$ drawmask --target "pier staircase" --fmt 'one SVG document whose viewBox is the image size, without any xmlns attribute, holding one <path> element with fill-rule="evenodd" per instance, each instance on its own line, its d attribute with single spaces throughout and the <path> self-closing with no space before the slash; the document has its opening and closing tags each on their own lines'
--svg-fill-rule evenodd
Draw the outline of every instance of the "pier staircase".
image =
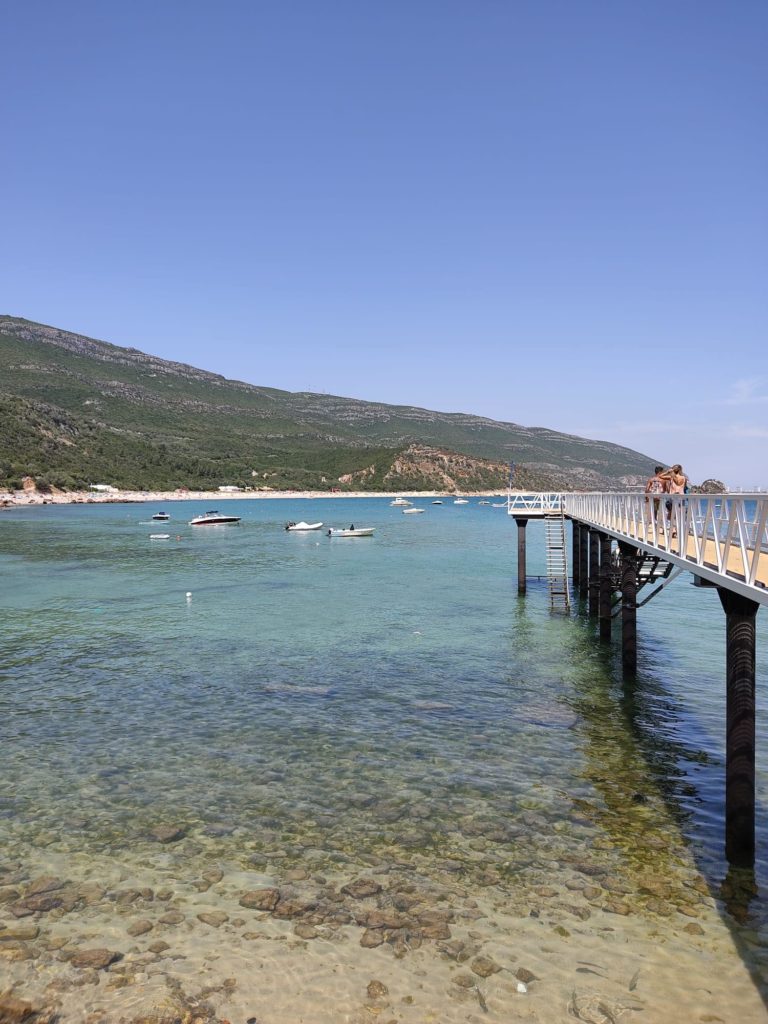
<svg viewBox="0 0 768 1024">
<path fill-rule="evenodd" d="M 637 592 L 647 585 L 661 582 L 661 586 L 655 589 L 643 600 L 638 602 L 637 607 L 640 608 L 658 594 L 665 586 L 679 575 L 680 570 L 676 570 L 672 563 L 658 556 L 641 552 L 636 556 L 637 578 Z M 615 594 L 621 590 L 621 580 L 622 574 L 621 557 L 618 550 L 614 550 L 612 570 L 612 588 Z M 620 596 L 612 600 L 613 615 L 618 614 L 621 602 Z"/>
<path fill-rule="evenodd" d="M 568 614 L 570 610 L 570 594 L 567 559 L 565 517 L 562 510 L 549 512 L 545 517 L 547 570 L 547 577 L 551 610 Z"/>
</svg>

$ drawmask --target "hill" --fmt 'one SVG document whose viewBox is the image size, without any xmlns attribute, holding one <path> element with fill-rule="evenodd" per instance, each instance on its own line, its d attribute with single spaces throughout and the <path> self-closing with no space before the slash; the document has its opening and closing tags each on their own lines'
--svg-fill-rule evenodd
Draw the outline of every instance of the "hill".
<svg viewBox="0 0 768 1024">
<path fill-rule="evenodd" d="M 66 490 L 101 481 L 132 489 L 212 488 L 222 484 L 275 488 L 382 490 L 413 489 L 491 489 L 505 487 L 510 460 L 516 463 L 516 484 L 532 488 L 616 489 L 636 486 L 652 472 L 653 460 L 637 452 L 606 442 L 474 416 L 301 392 L 295 393 L 229 380 L 217 374 L 16 317 L 0 316 L 0 489 L 19 487 L 25 474 Z"/>
</svg>

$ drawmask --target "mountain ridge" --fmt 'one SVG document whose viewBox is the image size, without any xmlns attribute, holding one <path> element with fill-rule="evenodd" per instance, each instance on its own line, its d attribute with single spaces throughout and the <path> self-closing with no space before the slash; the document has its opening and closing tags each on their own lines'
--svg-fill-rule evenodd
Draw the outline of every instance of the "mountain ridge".
<svg viewBox="0 0 768 1024">
<path fill-rule="evenodd" d="M 207 484 L 219 476 L 221 483 L 249 483 L 326 489 L 339 484 L 339 479 L 374 465 L 365 482 L 369 488 L 396 489 L 401 482 L 391 466 L 414 444 L 440 453 L 430 474 L 426 457 L 419 457 L 426 487 L 443 473 L 438 464 L 448 452 L 475 459 L 475 471 L 463 462 L 467 489 L 490 475 L 503 487 L 509 460 L 517 463 L 520 485 L 586 489 L 623 488 L 641 483 L 653 468 L 652 458 L 611 442 L 464 413 L 453 413 L 308 392 L 291 392 L 229 379 L 216 373 L 29 320 L 0 315 L 0 483 L 34 472 L 72 484 L 111 472 L 125 486 Z M 30 427 L 42 450 L 33 458 Z"/>
</svg>

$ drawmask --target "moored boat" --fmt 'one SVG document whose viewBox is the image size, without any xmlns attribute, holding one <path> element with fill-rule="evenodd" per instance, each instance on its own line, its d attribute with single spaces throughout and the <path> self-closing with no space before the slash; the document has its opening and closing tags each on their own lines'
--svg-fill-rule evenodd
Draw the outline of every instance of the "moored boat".
<svg viewBox="0 0 768 1024">
<path fill-rule="evenodd" d="M 302 521 L 300 522 L 290 522 L 285 525 L 285 530 L 291 532 L 301 532 L 314 531 L 318 530 L 323 526 L 322 522 L 311 524 Z"/>
<path fill-rule="evenodd" d="M 356 528 L 352 527 L 345 529 L 330 529 L 326 532 L 329 537 L 367 537 L 372 536 L 374 532 L 374 528 Z"/>
<path fill-rule="evenodd" d="M 408 506 L 413 503 L 403 497 L 399 496 L 389 503 L 392 506 Z"/>
<path fill-rule="evenodd" d="M 214 510 L 205 513 L 194 518 L 188 524 L 192 526 L 209 525 L 219 525 L 236 523 L 240 521 L 241 517 L 226 515 Z"/>
<path fill-rule="evenodd" d="M 170 519 L 170 514 L 163 512 L 158 512 L 151 516 L 152 520 L 159 521 L 166 521 Z"/>
<path fill-rule="evenodd" d="M 468 504 L 468 499 L 458 498 L 453 500 L 453 504 L 458 505 Z"/>
<path fill-rule="evenodd" d="M 424 509 L 414 507 L 412 508 L 402 509 L 402 514 L 419 514 L 424 513 Z"/>
</svg>

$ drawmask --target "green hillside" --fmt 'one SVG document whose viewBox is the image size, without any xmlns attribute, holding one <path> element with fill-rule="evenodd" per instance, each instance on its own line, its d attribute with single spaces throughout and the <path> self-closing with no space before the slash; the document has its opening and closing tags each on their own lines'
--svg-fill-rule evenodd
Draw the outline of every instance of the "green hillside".
<svg viewBox="0 0 768 1024">
<path fill-rule="evenodd" d="M 254 386 L 184 365 L 14 317 L 0 317 L 0 489 L 18 487 L 26 474 L 67 490 L 98 481 L 135 489 L 214 487 L 224 483 L 255 487 L 328 489 L 335 485 L 378 490 L 435 485 L 438 478 L 467 488 L 504 486 L 508 461 L 516 462 L 523 486 L 630 487 L 648 475 L 653 460 L 630 449 L 538 428 L 527 428 L 484 418 Z M 450 452 L 468 457 L 449 464 L 460 477 L 445 475 Z"/>
</svg>

